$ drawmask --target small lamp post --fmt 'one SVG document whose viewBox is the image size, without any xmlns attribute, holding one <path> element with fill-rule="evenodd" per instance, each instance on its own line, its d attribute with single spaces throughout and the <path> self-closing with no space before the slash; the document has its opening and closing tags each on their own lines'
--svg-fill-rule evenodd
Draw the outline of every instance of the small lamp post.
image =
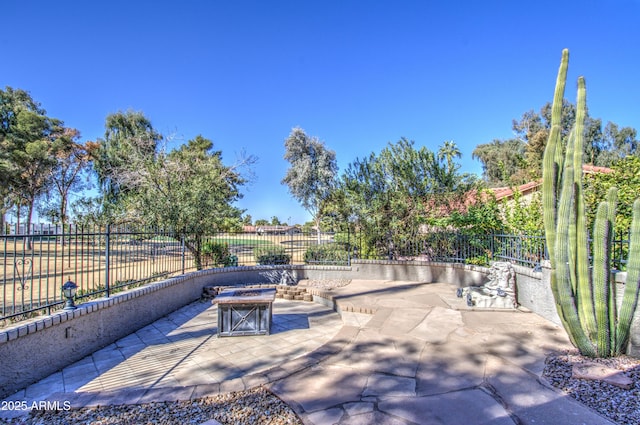
<svg viewBox="0 0 640 425">
<path fill-rule="evenodd" d="M 62 294 L 67 300 L 63 309 L 64 310 L 73 310 L 77 308 L 74 303 L 73 297 L 74 298 L 77 291 L 77 284 L 69 279 L 62 286 Z"/>
</svg>

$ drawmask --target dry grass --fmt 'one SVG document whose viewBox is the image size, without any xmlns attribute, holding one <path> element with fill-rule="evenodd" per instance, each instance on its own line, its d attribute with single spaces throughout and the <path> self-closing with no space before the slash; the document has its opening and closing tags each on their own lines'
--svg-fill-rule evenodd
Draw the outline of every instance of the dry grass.
<svg viewBox="0 0 640 425">
<path fill-rule="evenodd" d="M 111 248 L 109 274 L 107 278 L 105 247 L 90 241 L 68 241 L 63 245 L 54 241 L 43 240 L 34 242 L 30 250 L 25 249 L 23 241 L 11 241 L 4 243 L 0 252 L 0 269 L 3 285 L 0 295 L 0 309 L 6 310 L 15 304 L 22 305 L 54 303 L 61 300 L 61 286 L 68 278 L 76 283 L 81 294 L 92 292 L 105 287 L 108 278 L 109 284 L 113 286 L 125 282 L 143 279 L 160 274 L 182 272 L 182 256 L 179 244 L 153 241 L 148 241 L 138 244 L 118 244 Z"/>
</svg>

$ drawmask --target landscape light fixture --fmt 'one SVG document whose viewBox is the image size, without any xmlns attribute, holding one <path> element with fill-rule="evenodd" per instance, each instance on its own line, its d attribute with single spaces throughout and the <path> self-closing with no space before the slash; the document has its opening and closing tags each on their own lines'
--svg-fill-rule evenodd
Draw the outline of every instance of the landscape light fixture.
<svg viewBox="0 0 640 425">
<path fill-rule="evenodd" d="M 63 310 L 73 310 L 77 308 L 73 300 L 76 294 L 78 285 L 69 279 L 61 286 L 63 296 L 67 299 Z"/>
</svg>

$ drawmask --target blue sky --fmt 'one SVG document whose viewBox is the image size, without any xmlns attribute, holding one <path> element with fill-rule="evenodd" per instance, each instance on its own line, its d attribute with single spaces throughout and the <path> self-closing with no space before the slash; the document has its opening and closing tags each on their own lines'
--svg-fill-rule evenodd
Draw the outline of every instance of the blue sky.
<svg viewBox="0 0 640 425">
<path fill-rule="evenodd" d="M 462 170 L 481 174 L 481 165 L 470 157 L 475 145 L 512 136 L 511 121 L 551 100 L 562 48 L 569 48 L 571 54 L 566 98 L 575 102 L 575 82 L 580 74 L 586 77 L 590 115 L 640 129 L 640 0 L 533 1 L 319 1 L 115 0 L 77 1 L 24 0 L 2 2 L 0 24 L 0 85 L 28 90 L 50 115 L 81 131 L 83 141 L 103 137 L 105 116 L 120 110 L 143 111 L 157 130 L 180 144 L 200 134 L 212 140 L 229 165 L 243 152 L 258 156 L 253 183 L 244 188 L 240 205 L 255 219 L 277 216 L 284 221 L 303 223 L 310 218 L 280 183 L 289 165 L 284 159 L 284 140 L 297 125 L 335 151 L 341 171 L 356 158 L 366 156 L 405 136 L 435 151 L 445 140 L 454 140 L 462 151 Z"/>
</svg>

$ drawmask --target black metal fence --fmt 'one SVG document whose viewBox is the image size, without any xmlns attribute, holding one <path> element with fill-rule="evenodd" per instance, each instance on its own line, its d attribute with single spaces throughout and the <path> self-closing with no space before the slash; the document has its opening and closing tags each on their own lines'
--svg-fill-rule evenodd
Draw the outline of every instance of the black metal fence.
<svg viewBox="0 0 640 425">
<path fill-rule="evenodd" d="M 196 253 L 192 241 L 177 236 L 172 232 L 155 229 L 65 227 L 32 228 L 31 234 L 15 234 L 0 235 L 0 283 L 0 321 L 19 320 L 61 308 L 64 302 L 60 287 L 67 280 L 73 280 L 78 286 L 77 297 L 84 298 L 107 296 L 114 292 L 154 280 L 195 270 L 195 254 L 200 256 L 202 268 L 273 264 L 349 265 L 353 258 L 450 262 L 487 265 L 492 261 L 506 261 L 533 268 L 547 258 L 544 236 L 506 235 L 469 235 L 451 232 L 417 233 L 410 237 L 405 236 L 389 237 L 371 242 L 363 235 L 352 232 L 313 234 L 302 233 L 294 228 L 268 232 L 219 233 L 203 237 Z M 617 238 L 615 244 L 614 268 L 623 269 L 629 242 Z"/>
<path fill-rule="evenodd" d="M 433 232 L 427 234 L 417 235 L 409 239 L 392 239 L 388 245 L 389 249 L 387 257 L 391 259 L 432 261 L 487 265 L 492 261 L 506 261 L 533 268 L 539 265 L 542 260 L 546 259 L 546 247 L 544 237 L 540 236 L 493 234 L 481 235 L 473 235 L 451 232 Z"/>
<path fill-rule="evenodd" d="M 88 228 L 77 226 L 65 227 L 44 225 L 34 227 L 29 234 L 24 234 L 24 228 L 14 227 L 11 234 L 0 235 L 0 283 L 0 321 L 19 320 L 61 308 L 64 303 L 60 286 L 69 279 L 78 285 L 77 297 L 82 299 L 101 297 L 154 280 L 195 270 L 197 262 L 195 256 L 199 255 L 201 268 L 267 264 L 349 264 L 351 246 L 337 242 L 334 234 L 304 234 L 294 229 L 286 229 L 281 231 L 220 233 L 203 237 L 195 247 L 192 238 L 177 236 L 174 232 L 157 229 L 116 227 Z"/>
<path fill-rule="evenodd" d="M 62 306 L 64 300 L 61 293 L 61 285 L 67 280 L 72 280 L 78 285 L 78 298 L 106 296 L 125 287 L 186 271 L 186 258 L 183 244 L 165 232 L 154 229 L 136 230 L 113 228 L 84 228 L 73 226 L 62 233 L 60 227 L 54 231 L 50 228 L 34 228 L 30 235 L 12 234 L 0 236 L 0 276 L 2 284 L 0 291 L 0 319 L 25 318 L 39 312 L 49 313 Z"/>
</svg>

